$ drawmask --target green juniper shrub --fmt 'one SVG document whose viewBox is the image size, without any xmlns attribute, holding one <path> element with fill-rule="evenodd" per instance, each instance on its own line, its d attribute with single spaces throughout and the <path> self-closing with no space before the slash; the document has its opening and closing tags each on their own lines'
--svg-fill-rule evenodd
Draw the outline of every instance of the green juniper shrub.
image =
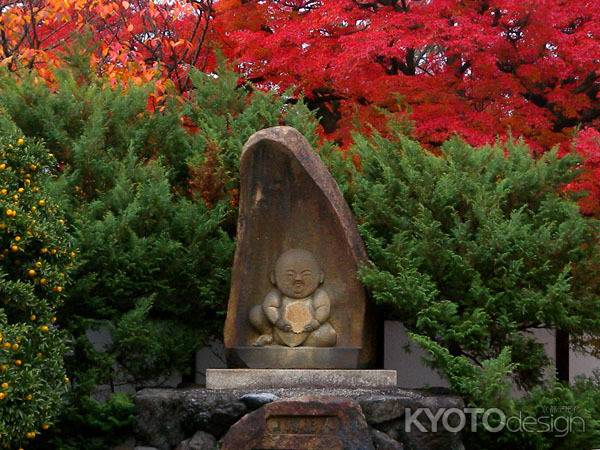
<svg viewBox="0 0 600 450">
<path fill-rule="evenodd" d="M 159 384 L 175 370 L 191 373 L 194 352 L 207 337 L 220 331 L 228 287 L 229 267 L 233 249 L 233 240 L 221 227 L 231 214 L 229 205 L 223 202 L 209 207 L 186 197 L 188 167 L 186 161 L 191 151 L 193 140 L 181 125 L 181 111 L 177 103 L 169 101 L 162 112 L 150 112 L 145 109 L 152 86 L 132 86 L 126 90 L 112 89 L 106 79 L 87 79 L 82 82 L 75 69 L 65 68 L 57 73 L 58 89 L 36 82 L 34 74 L 5 74 L 1 79 L 0 102 L 23 127 L 25 135 L 44 138 L 60 158 L 62 176 L 51 187 L 63 200 L 82 257 L 73 276 L 75 281 L 60 315 L 73 340 L 73 352 L 67 360 L 67 367 L 74 384 L 68 408 L 64 411 L 57 432 L 50 440 L 39 445 L 69 448 L 106 448 L 131 433 L 132 410 L 121 398 L 98 396 L 107 387 L 114 392 L 123 382 L 135 385 Z M 94 329 L 109 334 L 109 344 L 101 348 L 89 341 L 89 335 Z M 88 409 L 105 412 L 94 421 Z"/>
<path fill-rule="evenodd" d="M 279 95 L 273 92 L 255 91 L 250 84 L 242 84 L 238 74 L 222 66 L 217 74 L 208 74 L 192 70 L 191 77 L 194 88 L 191 92 L 184 110 L 185 116 L 197 129 L 195 146 L 201 150 L 194 153 L 188 161 L 191 176 L 189 181 L 192 192 L 200 197 L 209 205 L 220 199 L 228 199 L 233 205 L 237 205 L 237 191 L 239 187 L 239 159 L 243 145 L 252 134 L 264 128 L 282 125 L 292 126 L 299 130 L 316 149 L 333 162 L 337 161 L 334 155 L 335 145 L 325 142 L 319 142 L 317 135 L 318 121 L 302 100 L 294 99 L 286 93 Z"/>
<path fill-rule="evenodd" d="M 129 395 L 122 393 L 114 393 L 105 401 L 98 401 L 87 395 L 77 395 L 77 389 L 72 392 L 72 396 L 76 399 L 68 404 L 55 428 L 50 440 L 41 441 L 36 448 L 43 449 L 54 448 L 64 450 L 103 450 L 122 443 L 131 436 L 131 431 L 133 424 L 134 404 Z"/>
<path fill-rule="evenodd" d="M 55 71 L 56 86 L 52 88 L 30 71 L 2 72 L 0 79 L 0 102 L 26 136 L 42 138 L 61 163 L 71 168 L 71 187 L 78 186 L 77 197 L 87 201 L 112 186 L 113 164 L 131 152 L 144 161 L 160 157 L 169 169 L 170 181 L 181 184 L 187 175 L 186 161 L 191 151 L 191 141 L 186 131 L 181 125 L 181 115 L 177 103 L 170 97 L 165 102 L 165 108 L 160 112 L 148 108 L 148 99 L 153 90 L 152 83 L 113 88 L 107 79 L 100 78 L 82 69 L 83 63 L 77 66 L 65 65 Z"/>
<path fill-rule="evenodd" d="M 577 175 L 577 160 L 571 157 L 558 158 L 554 151 L 536 159 L 521 141 L 474 149 L 459 139 L 448 140 L 435 155 L 402 135 L 385 138 L 376 134 L 370 138 L 355 136 L 354 152 L 360 157 L 362 171 L 355 174 L 349 195 L 372 263 L 360 269 L 360 277 L 370 291 L 375 302 L 388 312 L 388 316 L 402 321 L 417 342 L 430 352 L 432 365 L 446 375 L 454 389 L 472 406 L 513 408 L 510 392 L 511 381 L 526 390 L 542 385 L 544 369 L 549 365 L 542 345 L 534 340 L 531 330 L 538 328 L 558 328 L 569 331 L 575 338 L 600 333 L 600 276 L 597 265 L 599 221 L 581 216 L 575 201 L 562 188 Z M 519 405 L 538 405 L 542 397 L 539 388 Z M 473 448 L 492 448 L 500 441 L 491 437 L 485 447 L 478 447 L 483 431 L 474 438 Z M 543 446 L 554 440 L 548 436 L 549 442 L 528 448 L 562 448 Z"/>
<path fill-rule="evenodd" d="M 536 417 L 536 425 L 535 432 L 530 432 L 531 428 L 522 431 L 504 433 L 500 436 L 481 433 L 475 436 L 468 436 L 475 439 L 474 444 L 480 445 L 484 443 L 491 448 L 495 444 L 498 448 L 504 443 L 503 448 L 517 447 L 526 450 L 550 449 L 557 450 L 586 449 L 598 448 L 600 441 L 600 380 L 597 376 L 578 380 L 570 387 L 560 383 L 549 383 L 548 385 L 535 387 L 530 394 L 516 401 L 513 414 L 516 417 Z"/>
<path fill-rule="evenodd" d="M 188 370 L 190 354 L 208 337 L 220 331 L 223 305 L 227 297 L 228 270 L 233 248 L 232 240 L 220 227 L 228 213 L 227 205 L 219 204 L 210 209 L 202 203 L 176 196 L 171 190 L 166 171 L 158 162 L 141 163 L 131 154 L 115 165 L 113 187 L 79 209 L 74 221 L 81 257 L 66 314 L 74 319 L 72 330 L 80 323 L 84 326 L 76 334 L 83 336 L 91 318 L 99 325 L 110 328 L 113 339 L 109 352 L 126 374 L 125 378 L 134 383 L 167 375 L 174 369 Z"/>
<path fill-rule="evenodd" d="M 63 211 L 58 199 L 49 194 L 46 187 L 54 175 L 56 160 L 39 141 L 26 138 L 0 108 L 0 446 L 14 448 L 27 445 L 53 426 L 64 400 L 68 385 L 63 360 L 66 349 L 66 337 L 57 320 L 57 310 L 63 302 L 73 256 L 73 242 L 66 230 Z"/>
</svg>

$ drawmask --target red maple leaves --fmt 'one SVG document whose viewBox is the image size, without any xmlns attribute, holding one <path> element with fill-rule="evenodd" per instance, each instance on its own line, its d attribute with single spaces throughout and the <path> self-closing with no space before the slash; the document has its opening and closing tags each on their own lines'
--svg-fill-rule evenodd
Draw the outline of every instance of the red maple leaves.
<svg viewBox="0 0 600 450">
<path fill-rule="evenodd" d="M 579 127 L 585 127 L 575 142 L 589 170 L 577 185 L 593 194 L 582 203 L 585 213 L 600 213 L 600 178 L 596 129 L 600 128 L 600 7 L 592 0 L 319 0 L 280 0 L 267 2 L 240 2 L 231 10 L 224 8 L 216 18 L 215 30 L 228 29 L 219 38 L 227 54 L 238 61 L 240 69 L 251 79 L 265 86 L 283 89 L 293 85 L 322 116 L 322 123 L 329 138 L 348 144 L 352 131 L 370 124 L 383 131 L 389 113 L 411 119 L 413 123 L 413 136 L 427 145 L 436 146 L 456 133 L 475 146 L 512 136 L 524 138 L 536 152 L 546 151 L 556 145 L 571 142 Z M 244 9 L 251 10 L 252 27 L 231 23 L 231 13 L 238 17 Z M 256 22 L 258 13 L 262 14 L 260 26 Z"/>
<path fill-rule="evenodd" d="M 399 94 L 404 110 L 410 110 L 415 124 L 414 134 L 420 140 L 435 145 L 457 132 L 474 144 L 489 142 L 508 133 L 524 137 L 538 149 L 543 150 L 572 137 L 576 125 L 598 126 L 600 116 L 599 93 L 600 11 L 590 0 L 492 1 L 407 1 L 381 0 L 289 1 L 246 2 L 231 9 L 224 8 L 216 18 L 216 29 L 227 29 L 220 36 L 225 51 L 237 61 L 250 79 L 284 88 L 294 85 L 336 126 L 330 126 L 333 137 L 345 140 L 353 128 L 353 116 L 363 117 L 373 115 L 359 110 L 382 108 L 394 112 L 395 93 Z M 237 18 L 245 7 L 252 12 L 251 28 L 230 20 L 231 15 Z M 257 27 L 257 9 L 262 12 L 262 23 Z"/>
</svg>

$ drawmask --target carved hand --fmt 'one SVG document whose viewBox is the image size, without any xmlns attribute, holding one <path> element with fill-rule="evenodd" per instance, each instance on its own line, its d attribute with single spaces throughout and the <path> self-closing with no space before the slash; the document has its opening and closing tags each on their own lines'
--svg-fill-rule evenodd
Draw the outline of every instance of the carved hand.
<svg viewBox="0 0 600 450">
<path fill-rule="evenodd" d="M 284 331 L 288 332 L 292 330 L 292 324 L 282 318 L 279 318 L 275 324 L 276 327 L 281 330 Z"/>
<path fill-rule="evenodd" d="M 320 323 L 318 320 L 314 319 L 312 319 L 312 320 L 309 324 L 305 325 L 304 330 L 302 331 L 309 332 L 313 331 L 319 328 L 321 324 Z"/>
</svg>

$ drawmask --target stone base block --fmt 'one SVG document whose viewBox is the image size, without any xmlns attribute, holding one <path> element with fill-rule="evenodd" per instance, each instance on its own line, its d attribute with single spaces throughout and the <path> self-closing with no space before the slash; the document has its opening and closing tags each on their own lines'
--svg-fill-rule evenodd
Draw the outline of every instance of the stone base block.
<svg viewBox="0 0 600 450">
<path fill-rule="evenodd" d="M 397 372 L 393 370 L 351 370 L 329 369 L 207 369 L 206 378 L 206 388 L 214 390 L 219 389 L 258 389 L 281 388 L 394 388 L 397 384 Z"/>
</svg>

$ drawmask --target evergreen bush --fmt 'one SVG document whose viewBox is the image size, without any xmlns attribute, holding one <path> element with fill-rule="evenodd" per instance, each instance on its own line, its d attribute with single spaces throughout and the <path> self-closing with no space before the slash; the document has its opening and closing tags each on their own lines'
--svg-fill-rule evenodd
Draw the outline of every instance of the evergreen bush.
<svg viewBox="0 0 600 450">
<path fill-rule="evenodd" d="M 371 138 L 355 136 L 354 152 L 360 157 L 361 170 L 355 172 L 349 195 L 372 262 L 361 269 L 360 277 L 371 292 L 374 301 L 386 311 L 386 317 L 403 321 L 415 340 L 432 355 L 430 363 L 448 378 L 453 389 L 464 397 L 469 406 L 506 408 L 507 413 L 514 411 L 515 404 L 510 397 L 511 381 L 526 390 L 543 385 L 543 373 L 549 364 L 542 345 L 533 338 L 532 331 L 539 328 L 558 328 L 569 332 L 576 339 L 600 333 L 600 275 L 598 269 L 600 221 L 581 215 L 576 202 L 563 188 L 577 175 L 577 160 L 569 155 L 559 159 L 554 151 L 536 159 L 524 143 L 516 141 L 475 149 L 458 139 L 449 140 L 434 154 L 399 133 L 388 139 L 375 133 Z M 552 438 L 544 435 L 545 443 L 533 448 L 549 448 Z M 527 400 L 538 405 L 543 395 L 535 394 Z M 500 441 L 491 437 L 487 445 Z"/>
</svg>

